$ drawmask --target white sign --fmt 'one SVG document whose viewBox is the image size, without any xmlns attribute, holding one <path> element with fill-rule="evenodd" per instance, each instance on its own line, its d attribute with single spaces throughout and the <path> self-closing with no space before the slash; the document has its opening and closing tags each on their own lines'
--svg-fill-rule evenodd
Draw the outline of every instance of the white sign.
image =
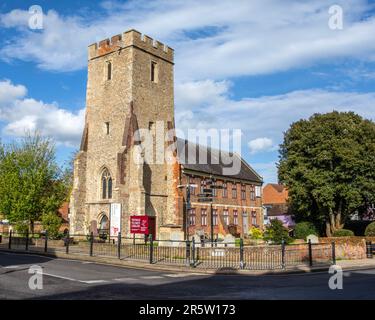
<svg viewBox="0 0 375 320">
<path fill-rule="evenodd" d="M 121 230 L 121 203 L 111 203 L 110 214 L 110 236 L 114 236 L 112 237 L 118 236 L 118 234 Z"/>
</svg>

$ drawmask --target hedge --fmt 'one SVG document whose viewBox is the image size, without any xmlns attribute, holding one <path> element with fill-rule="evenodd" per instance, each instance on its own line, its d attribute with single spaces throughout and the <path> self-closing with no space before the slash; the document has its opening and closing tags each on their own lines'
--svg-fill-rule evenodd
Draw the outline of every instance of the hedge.
<svg viewBox="0 0 375 320">
<path fill-rule="evenodd" d="M 346 229 L 339 229 L 341 230 L 337 230 L 333 233 L 333 237 L 343 237 L 354 236 L 354 235 L 353 231 Z"/>
</svg>

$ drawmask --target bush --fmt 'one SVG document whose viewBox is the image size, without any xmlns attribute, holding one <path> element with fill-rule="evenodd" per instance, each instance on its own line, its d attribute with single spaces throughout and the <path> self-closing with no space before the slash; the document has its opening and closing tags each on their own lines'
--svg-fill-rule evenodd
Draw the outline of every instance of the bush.
<svg viewBox="0 0 375 320">
<path fill-rule="evenodd" d="M 289 236 L 288 230 L 284 227 L 281 221 L 277 219 L 272 219 L 270 223 L 266 228 L 266 230 L 264 234 L 264 239 L 268 241 L 270 241 L 275 244 L 281 244 L 283 240 L 284 240 L 286 244 L 291 243 L 292 239 Z"/>
<path fill-rule="evenodd" d="M 297 223 L 294 230 L 294 237 L 298 239 L 302 239 L 306 240 L 307 236 L 311 234 L 318 236 L 318 233 L 314 225 L 310 222 L 299 222 L 301 223 Z"/>
<path fill-rule="evenodd" d="M 366 228 L 365 231 L 365 236 L 375 236 L 375 222 L 370 223 Z"/>
<path fill-rule="evenodd" d="M 249 230 L 249 234 L 250 238 L 254 240 L 261 239 L 263 238 L 263 234 L 262 230 L 259 230 L 261 229 L 255 227 L 251 227 L 250 232 Z"/>
<path fill-rule="evenodd" d="M 354 236 L 354 235 L 353 231 L 346 229 L 339 229 L 341 230 L 337 230 L 333 233 L 333 237 L 345 237 Z"/>
<path fill-rule="evenodd" d="M 48 232 L 48 236 L 52 238 L 58 238 L 59 233 L 59 229 L 61 225 L 62 220 L 61 219 L 56 213 L 48 213 L 43 215 L 41 221 L 44 229 Z"/>
</svg>

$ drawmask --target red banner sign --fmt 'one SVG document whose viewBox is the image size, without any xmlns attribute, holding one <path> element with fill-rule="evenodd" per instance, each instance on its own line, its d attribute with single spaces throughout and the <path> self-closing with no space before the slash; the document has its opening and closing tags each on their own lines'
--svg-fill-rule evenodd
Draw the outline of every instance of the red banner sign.
<svg viewBox="0 0 375 320">
<path fill-rule="evenodd" d="M 150 223 L 150 217 L 148 216 L 131 216 L 130 219 L 130 232 L 132 233 L 139 234 L 143 234 L 148 235 L 150 232 L 150 227 L 149 229 Z"/>
</svg>

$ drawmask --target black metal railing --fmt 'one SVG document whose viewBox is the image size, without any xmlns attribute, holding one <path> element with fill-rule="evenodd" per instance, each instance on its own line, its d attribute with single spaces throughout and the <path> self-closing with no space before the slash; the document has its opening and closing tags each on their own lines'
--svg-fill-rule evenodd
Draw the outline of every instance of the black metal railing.
<svg viewBox="0 0 375 320">
<path fill-rule="evenodd" d="M 68 254 L 110 258 L 154 264 L 184 265 L 195 268 L 218 269 L 272 270 L 290 268 L 304 265 L 311 266 L 336 264 L 335 244 L 320 243 L 316 244 L 310 243 L 286 245 L 245 245 L 243 239 L 235 242 L 197 242 L 193 239 L 188 241 L 164 240 L 152 239 L 152 237 L 122 237 L 121 234 L 115 237 L 90 234 L 66 234 L 61 238 L 54 238 L 46 234 L 37 234 L 9 232 L 0 236 L 0 249 L 6 249 L 45 253 L 64 253 Z M 372 244 L 366 246 L 372 249 Z"/>
</svg>

